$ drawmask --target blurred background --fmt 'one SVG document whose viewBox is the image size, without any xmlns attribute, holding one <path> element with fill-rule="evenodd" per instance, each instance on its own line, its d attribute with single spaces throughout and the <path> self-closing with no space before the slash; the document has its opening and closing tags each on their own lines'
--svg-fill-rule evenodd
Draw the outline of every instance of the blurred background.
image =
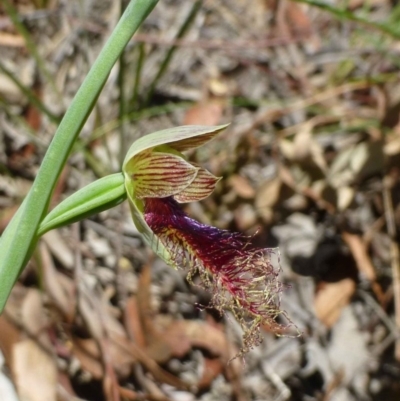
<svg viewBox="0 0 400 401">
<path fill-rule="evenodd" d="M 211 401 L 238 400 L 311 401 L 398 400 L 400 396 L 400 267 L 398 246 L 400 223 L 400 7 L 395 0 L 303 0 L 161 0 L 116 64 L 62 174 L 54 194 L 52 206 L 94 179 L 118 171 L 130 143 L 141 136 L 168 127 L 190 124 L 215 125 L 230 122 L 229 128 L 210 144 L 190 153 L 188 157 L 223 178 L 213 195 L 201 202 L 185 205 L 185 211 L 198 221 L 253 236 L 255 246 L 280 248 L 281 279 L 287 285 L 280 303 L 302 334 L 298 337 L 276 336 L 264 328 L 264 343 L 242 358 L 229 361 L 239 350 L 242 333 L 235 319 L 206 307 L 211 295 L 187 283 L 185 271 L 175 271 L 153 256 L 132 224 L 127 203 L 77 224 L 47 233 L 11 295 L 5 312 L 0 317 L 0 401 L 86 400 L 93 401 L 144 400 Z M 107 0 L 2 0 L 0 7 L 0 232 L 4 229 L 28 191 L 59 122 L 127 3 Z"/>
</svg>

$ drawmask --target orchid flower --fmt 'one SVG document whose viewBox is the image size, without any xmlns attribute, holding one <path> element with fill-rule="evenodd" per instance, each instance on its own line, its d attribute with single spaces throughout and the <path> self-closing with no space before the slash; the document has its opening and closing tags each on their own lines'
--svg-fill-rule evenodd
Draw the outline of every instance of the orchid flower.
<svg viewBox="0 0 400 401">
<path fill-rule="evenodd" d="M 239 322 L 244 332 L 240 356 L 262 341 L 260 328 L 264 324 L 277 333 L 283 327 L 275 320 L 282 312 L 279 307 L 279 303 L 282 286 L 278 279 L 279 268 L 275 268 L 271 262 L 272 249 L 261 249 L 251 246 L 249 238 L 237 233 L 202 224 L 191 218 L 182 211 L 179 204 L 201 200 L 210 195 L 220 179 L 205 169 L 189 162 L 181 152 L 199 147 L 217 136 L 226 126 L 211 127 L 193 126 L 184 126 L 151 134 L 137 140 L 130 148 L 123 164 L 123 171 L 125 178 L 125 186 L 134 222 L 148 244 L 166 263 L 175 267 L 187 267 L 190 283 L 197 273 L 202 281 L 202 286 L 212 292 L 212 305 L 222 313 L 226 309 L 230 310 Z"/>
<path fill-rule="evenodd" d="M 275 250 L 257 248 L 251 245 L 251 239 L 240 234 L 200 223 L 190 217 L 180 208 L 180 204 L 204 199 L 211 194 L 220 179 L 201 167 L 188 161 L 182 152 L 199 147 L 216 137 L 226 126 L 209 127 L 197 126 L 183 126 L 153 133 L 140 138 L 132 144 L 123 163 L 122 172 L 103 177 L 78 191 L 62 202 L 50 212 L 42 222 L 38 231 L 39 236 L 50 230 L 73 222 L 114 206 L 128 198 L 134 223 L 148 245 L 168 264 L 176 268 L 187 267 L 189 283 L 197 276 L 202 280 L 200 285 L 212 293 L 211 305 L 222 313 L 229 309 L 240 324 L 244 332 L 240 356 L 262 341 L 261 328 L 263 324 L 279 335 L 285 327 L 277 322 L 278 315 L 287 315 L 279 308 L 282 285 L 278 279 L 279 267 L 274 267 L 270 259 Z"/>
</svg>

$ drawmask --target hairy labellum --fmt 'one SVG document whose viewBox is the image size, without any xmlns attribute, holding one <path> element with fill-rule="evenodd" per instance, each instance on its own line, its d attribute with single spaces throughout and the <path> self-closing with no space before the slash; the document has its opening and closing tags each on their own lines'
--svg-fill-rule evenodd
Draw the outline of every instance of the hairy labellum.
<svg viewBox="0 0 400 401">
<path fill-rule="evenodd" d="M 274 268 L 271 262 L 272 249 L 262 249 L 251 246 L 249 239 L 240 234 L 220 229 L 200 223 L 186 215 L 180 208 L 176 200 L 171 197 L 163 198 L 144 198 L 144 219 L 155 235 L 155 241 L 160 241 L 164 247 L 168 249 L 176 265 L 183 265 L 189 269 L 188 277 L 190 281 L 198 273 L 205 288 L 213 292 L 212 305 L 222 313 L 226 309 L 230 310 L 238 320 L 244 331 L 243 344 L 240 355 L 248 351 L 262 341 L 260 329 L 262 325 L 266 325 L 275 332 L 279 333 L 283 328 L 276 320 L 277 316 L 283 313 L 279 307 L 282 285 L 278 279 L 279 269 Z"/>
</svg>

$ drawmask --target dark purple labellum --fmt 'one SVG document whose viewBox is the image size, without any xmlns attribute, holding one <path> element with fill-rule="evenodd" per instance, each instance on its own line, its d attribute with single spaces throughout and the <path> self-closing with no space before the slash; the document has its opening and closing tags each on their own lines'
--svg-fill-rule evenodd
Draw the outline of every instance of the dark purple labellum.
<svg viewBox="0 0 400 401">
<path fill-rule="evenodd" d="M 260 329 L 262 325 L 266 325 L 275 332 L 279 333 L 285 328 L 276 321 L 277 316 L 283 313 L 279 307 L 282 285 L 278 279 L 279 269 L 274 267 L 271 262 L 271 254 L 274 250 L 256 248 L 251 245 L 248 238 L 240 234 L 199 223 L 185 214 L 180 208 L 178 203 L 171 197 L 164 198 L 144 198 L 145 207 L 144 216 L 145 220 L 156 236 L 170 252 L 176 264 L 190 269 L 188 275 L 189 281 L 197 272 L 201 278 L 203 286 L 213 293 L 212 305 L 222 313 L 226 309 L 230 310 L 240 323 L 244 331 L 243 343 L 240 355 L 248 351 L 262 341 Z"/>
</svg>

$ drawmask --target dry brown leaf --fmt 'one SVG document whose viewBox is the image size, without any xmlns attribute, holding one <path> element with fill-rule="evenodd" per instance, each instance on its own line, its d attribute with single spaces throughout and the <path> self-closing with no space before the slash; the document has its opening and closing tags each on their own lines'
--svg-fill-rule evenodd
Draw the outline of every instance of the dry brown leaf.
<svg viewBox="0 0 400 401">
<path fill-rule="evenodd" d="M 184 125 L 218 125 L 221 119 L 223 111 L 223 107 L 222 103 L 213 101 L 203 102 L 199 103 L 188 109 L 184 118 Z"/>
<path fill-rule="evenodd" d="M 172 320 L 161 315 L 155 316 L 152 310 L 150 289 L 151 281 L 151 270 L 150 265 L 145 265 L 142 271 L 139 282 L 137 297 L 137 307 L 134 305 L 134 301 L 132 298 L 129 306 L 132 320 L 137 319 L 135 309 L 137 308 L 146 342 L 146 355 L 158 363 L 164 363 L 173 357 L 181 358 L 189 352 L 191 348 L 196 347 L 205 349 L 213 355 L 222 357 L 225 361 L 229 360 L 227 344 L 225 336 L 223 332 L 210 324 L 198 321 L 178 320 Z M 140 338 L 141 334 L 135 334 Z"/>
<path fill-rule="evenodd" d="M 294 160 L 299 161 L 310 158 L 314 141 L 310 127 L 307 123 L 294 135 L 293 146 L 294 152 L 293 156 Z"/>
<path fill-rule="evenodd" d="M 190 340 L 192 346 L 206 349 L 208 351 L 212 354 L 218 356 L 227 356 L 227 343 L 225 334 L 220 330 L 206 323 L 190 320 L 174 322 L 174 326 L 178 326 Z"/>
<path fill-rule="evenodd" d="M 27 143 L 21 147 L 17 150 L 11 153 L 8 159 L 8 167 L 14 169 L 19 170 L 27 168 L 33 164 L 36 153 L 36 146 L 32 143 Z"/>
<path fill-rule="evenodd" d="M 150 289 L 151 281 L 151 267 L 147 263 L 143 268 L 140 276 L 137 297 L 137 303 L 141 324 L 145 338 L 146 354 L 154 360 L 160 363 L 168 361 L 172 356 L 181 357 L 185 355 L 190 349 L 190 344 L 183 333 L 181 331 L 177 331 L 170 327 L 166 328 L 161 327 L 156 323 L 154 314 L 152 310 Z"/>
<path fill-rule="evenodd" d="M 385 156 L 394 156 L 399 154 L 400 152 L 400 136 L 397 134 L 391 134 L 393 135 L 388 135 L 386 138 L 386 142 L 384 146 L 384 152 Z"/>
<path fill-rule="evenodd" d="M 92 339 L 81 339 L 76 337 L 72 337 L 73 353 L 78 359 L 82 365 L 83 368 L 89 372 L 95 377 L 99 379 L 103 377 L 103 373 L 102 356 L 97 342 Z M 121 377 L 126 377 L 130 374 L 132 365 L 136 360 L 132 354 L 124 351 L 116 342 L 117 340 L 111 340 L 107 343 L 108 351 L 112 364 L 117 374 Z M 118 337 L 118 342 L 121 339 Z"/>
<path fill-rule="evenodd" d="M 164 395 L 159 389 L 157 393 L 153 392 L 155 391 L 143 394 L 142 392 L 138 393 L 130 389 L 128 389 L 123 387 L 119 387 L 119 393 L 123 400 L 126 401 L 130 401 L 130 400 L 134 401 L 138 400 L 159 401 L 171 401 L 171 399 Z M 150 381 L 150 377 L 148 380 Z"/>
<path fill-rule="evenodd" d="M 154 377 L 158 381 L 169 384 L 180 389 L 188 389 L 190 386 L 178 378 L 160 368 L 156 362 L 148 356 L 144 350 L 129 340 L 123 328 L 116 318 L 111 315 L 108 306 L 104 301 L 99 302 L 99 300 L 86 298 L 86 301 L 80 301 L 81 312 L 85 316 L 85 320 L 91 327 L 91 333 L 97 340 L 97 342 L 86 343 L 86 354 L 99 361 L 105 358 L 104 352 L 107 351 L 107 357 L 112 364 L 118 375 L 125 377 L 129 374 L 132 364 L 137 361 L 141 363 Z M 85 363 L 89 364 L 93 370 L 97 369 L 96 364 L 86 358 Z M 90 297 L 94 296 L 86 291 L 81 298 Z M 101 341 L 102 347 L 101 353 L 97 346 Z M 93 309 L 93 302 L 96 302 L 97 308 Z M 82 357 L 78 350 L 77 356 Z M 101 314 L 101 321 L 98 320 Z"/>
<path fill-rule="evenodd" d="M 235 223 L 239 231 L 243 232 L 249 230 L 257 224 L 257 214 L 255 209 L 253 205 L 243 203 L 239 205 L 234 211 L 234 217 Z"/>
<path fill-rule="evenodd" d="M 228 355 L 227 341 L 224 333 L 216 327 L 204 322 L 192 320 L 175 320 L 167 319 L 160 315 L 155 318 L 154 324 L 162 335 L 155 339 L 149 346 L 147 350 L 154 359 L 160 362 L 165 362 L 172 357 L 182 357 L 193 347 L 201 348 L 206 350 L 211 354 L 215 356 L 219 356 L 226 361 L 230 359 Z"/>
<path fill-rule="evenodd" d="M 95 298 L 92 294 L 88 292 L 85 287 L 85 292 L 81 291 L 78 298 L 78 304 L 79 312 L 82 317 L 89 332 L 92 337 L 97 340 L 101 340 L 103 338 L 105 325 L 103 318 L 100 314 L 101 307 L 99 305 L 99 299 L 92 299 Z"/>
<path fill-rule="evenodd" d="M 129 338 L 140 347 L 145 347 L 146 342 L 145 340 L 145 336 L 143 332 L 141 320 L 140 313 L 136 296 L 132 296 L 128 298 L 125 305 L 124 316 L 124 324 L 128 334 Z"/>
<path fill-rule="evenodd" d="M 104 360 L 109 361 L 120 376 L 125 377 L 130 373 L 132 364 L 136 359 L 130 354 L 128 354 L 118 346 L 118 342 L 124 341 L 128 341 L 123 327 L 117 319 L 110 314 L 110 309 L 104 300 L 99 300 L 87 290 L 79 296 L 79 310 L 92 336 L 97 341 L 93 342 L 96 346 L 97 352 L 91 343 L 91 350 L 86 349 L 88 353 L 102 361 Z M 89 347 L 88 342 L 85 347 Z M 97 349 L 98 346 L 102 349 Z"/>
<path fill-rule="evenodd" d="M 27 331 L 32 334 L 37 334 L 41 332 L 49 323 L 46 312 L 44 311 L 43 306 L 41 293 L 37 289 L 29 288 L 27 293 L 21 306 L 21 322 Z"/>
<path fill-rule="evenodd" d="M 60 235 L 57 230 L 53 230 L 45 234 L 43 237 L 42 237 L 51 252 L 56 258 L 64 267 L 68 269 L 72 269 L 75 265 L 74 260 L 74 255 L 72 251 L 68 246 Z"/>
<path fill-rule="evenodd" d="M 286 14 L 287 22 L 289 23 L 290 27 L 294 34 L 298 34 L 300 32 L 311 32 L 312 28 L 311 21 L 308 15 L 304 11 L 300 4 L 290 3 L 290 6 L 286 10 Z"/>
<path fill-rule="evenodd" d="M 25 46 L 25 42 L 24 38 L 20 35 L 16 34 L 11 34 L 4 32 L 0 32 L 0 44 L 1 46 L 14 47 L 23 47 Z"/>
<path fill-rule="evenodd" d="M 327 283 L 322 283 L 315 297 L 314 304 L 316 316 L 320 319 L 320 321 L 328 327 L 332 327 L 339 318 L 342 310 L 349 302 L 356 289 L 356 284 L 351 278 L 346 278 L 337 282 Z"/>
<path fill-rule="evenodd" d="M 342 149 L 329 167 L 328 176 L 328 181 L 333 187 L 338 188 L 366 178 L 376 174 L 380 174 L 384 166 L 384 158 L 383 145 L 380 140 L 368 142 L 362 142 L 348 146 Z"/>
<path fill-rule="evenodd" d="M 153 342 L 147 347 L 146 352 L 153 359 L 160 363 L 164 363 L 172 357 L 182 358 L 193 347 L 200 348 L 208 351 L 208 353 L 216 357 L 215 359 L 205 359 L 205 366 L 203 371 L 203 375 L 197 384 L 198 388 L 208 388 L 213 380 L 223 371 L 226 366 L 226 362 L 236 355 L 237 351 L 233 345 L 229 346 L 224 332 L 213 325 L 206 322 L 187 320 L 180 320 L 178 321 L 169 319 L 160 315 L 155 318 L 154 325 L 163 335 L 153 339 Z"/>
<path fill-rule="evenodd" d="M 35 341 L 49 353 L 53 353 L 53 347 L 48 334 L 48 328 L 52 325 L 48 314 L 43 304 L 42 293 L 38 290 L 33 288 L 29 288 L 21 305 L 20 312 L 20 319 L 18 322 Z"/>
<path fill-rule="evenodd" d="M 154 360 L 150 358 L 142 348 L 138 347 L 133 343 L 126 339 L 126 338 L 115 335 L 112 341 L 122 351 L 126 353 L 139 361 L 154 377 L 158 381 L 164 383 L 169 384 L 179 389 L 187 390 L 191 388 L 191 386 L 175 376 L 161 368 Z"/>
<path fill-rule="evenodd" d="M 256 191 L 245 177 L 235 174 L 230 177 L 228 181 L 229 184 L 235 192 L 236 194 L 245 199 L 252 199 L 256 196 Z"/>
<path fill-rule="evenodd" d="M 93 339 L 79 339 L 73 336 L 72 340 L 73 348 L 72 350 L 74 355 L 79 361 L 83 370 L 88 372 L 96 379 L 101 379 L 103 375 L 103 367 L 100 361 L 100 353 L 96 343 Z"/>
<path fill-rule="evenodd" d="M 28 103 L 25 112 L 25 118 L 27 123 L 33 130 L 37 131 L 41 127 L 42 121 L 42 112 L 37 108 L 30 103 Z M 32 91 L 40 101 L 43 101 L 43 95 L 42 86 L 40 81 L 35 81 L 31 89 Z"/>
<path fill-rule="evenodd" d="M 203 374 L 197 385 L 199 389 L 206 389 L 210 387 L 212 382 L 222 373 L 224 368 L 224 364 L 220 358 L 210 359 L 205 357 L 204 362 Z"/>
<path fill-rule="evenodd" d="M 166 331 L 161 334 L 161 331 L 157 337 L 154 337 L 146 348 L 147 355 L 158 363 L 164 363 L 173 357 L 181 358 L 189 352 L 191 348 L 191 343 L 179 325 L 180 321 L 176 322 L 171 324 Z"/>
<path fill-rule="evenodd" d="M 279 27 L 278 35 L 285 36 L 290 36 L 294 38 L 299 37 L 304 37 L 304 44 L 310 52 L 314 53 L 320 49 L 321 45 L 321 41 L 319 36 L 313 33 L 313 29 L 311 21 L 308 15 L 306 14 L 304 5 L 286 1 L 279 4 L 284 4 L 282 15 L 278 22 L 278 29 Z M 276 4 L 275 2 L 270 2 Z"/>
<path fill-rule="evenodd" d="M 58 373 L 58 380 L 57 397 L 57 401 L 71 401 L 77 399 L 77 395 L 74 390 L 68 372 L 60 371 Z"/>
<path fill-rule="evenodd" d="M 151 283 L 151 268 L 150 264 L 144 264 L 139 280 L 137 295 L 137 301 L 146 344 L 147 345 L 151 344 L 153 340 L 160 336 L 160 334 L 155 328 L 153 323 L 154 313 L 152 309 L 151 302 L 151 293 L 150 289 Z"/>
<path fill-rule="evenodd" d="M 57 373 L 57 368 L 55 359 L 40 347 L 33 339 L 26 339 L 16 344 L 13 348 L 12 358 L 13 360 L 13 375 L 19 397 L 25 401 L 56 401 Z"/>
<path fill-rule="evenodd" d="M 359 235 L 347 232 L 343 232 L 342 237 L 343 239 L 349 247 L 357 264 L 357 266 L 362 274 L 364 274 L 367 279 L 371 281 L 376 281 L 376 274 L 375 269 L 367 253 L 366 245 L 364 243 L 362 239 Z"/>
<path fill-rule="evenodd" d="M 313 126 L 311 122 L 311 124 L 305 124 L 302 129 L 295 135 L 293 144 L 295 151 L 294 159 L 301 163 L 314 163 L 321 171 L 326 172 L 327 168 L 326 162 L 324 157 L 322 148 L 315 139 L 312 133 Z"/>
<path fill-rule="evenodd" d="M 283 138 L 279 140 L 279 148 L 280 152 L 287 160 L 292 161 L 294 160 L 295 156 L 295 147 L 293 141 L 286 139 Z"/>
<path fill-rule="evenodd" d="M 0 317 L 0 348 L 5 358 L 6 362 L 12 370 L 12 351 L 15 344 L 20 341 L 21 333 L 20 329 L 7 318 L 4 312 Z"/>
<path fill-rule="evenodd" d="M 10 206 L 12 207 L 3 208 L 0 212 L 0 233 L 2 233 L 9 223 L 17 210 L 19 206 Z"/>
<path fill-rule="evenodd" d="M 163 319 L 158 318 L 156 323 L 160 333 L 164 333 L 161 335 L 150 344 L 146 350 L 149 356 L 160 363 L 166 362 L 173 357 L 181 358 L 191 350 L 191 343 L 181 328 L 180 321 L 170 322 L 170 325 L 163 329 L 160 323 Z"/>
<path fill-rule="evenodd" d="M 350 205 L 354 198 L 356 192 L 355 191 L 351 186 L 342 186 L 337 189 L 337 206 L 340 211 L 343 211 L 347 209 Z"/>
<path fill-rule="evenodd" d="M 258 213 L 263 218 L 265 222 L 271 222 L 273 215 L 273 208 L 279 199 L 280 194 L 281 190 L 282 182 L 279 176 L 278 176 L 266 182 L 265 182 L 257 189 L 255 201 L 255 205 Z"/>
<path fill-rule="evenodd" d="M 380 285 L 377 281 L 377 278 L 375 269 L 368 254 L 367 247 L 365 243 L 362 238 L 358 235 L 347 232 L 343 232 L 342 237 L 348 246 L 356 262 L 357 267 L 360 273 L 364 275 L 371 283 L 371 286 L 374 292 L 381 304 L 384 300 L 384 295 Z"/>
<path fill-rule="evenodd" d="M 47 246 L 46 246 L 45 242 L 41 242 L 40 247 L 41 262 L 42 264 L 43 279 L 47 294 L 49 295 L 56 306 L 62 313 L 68 322 L 72 322 L 75 310 L 74 289 L 74 285 L 73 280 L 58 272 L 57 271 Z"/>
</svg>

